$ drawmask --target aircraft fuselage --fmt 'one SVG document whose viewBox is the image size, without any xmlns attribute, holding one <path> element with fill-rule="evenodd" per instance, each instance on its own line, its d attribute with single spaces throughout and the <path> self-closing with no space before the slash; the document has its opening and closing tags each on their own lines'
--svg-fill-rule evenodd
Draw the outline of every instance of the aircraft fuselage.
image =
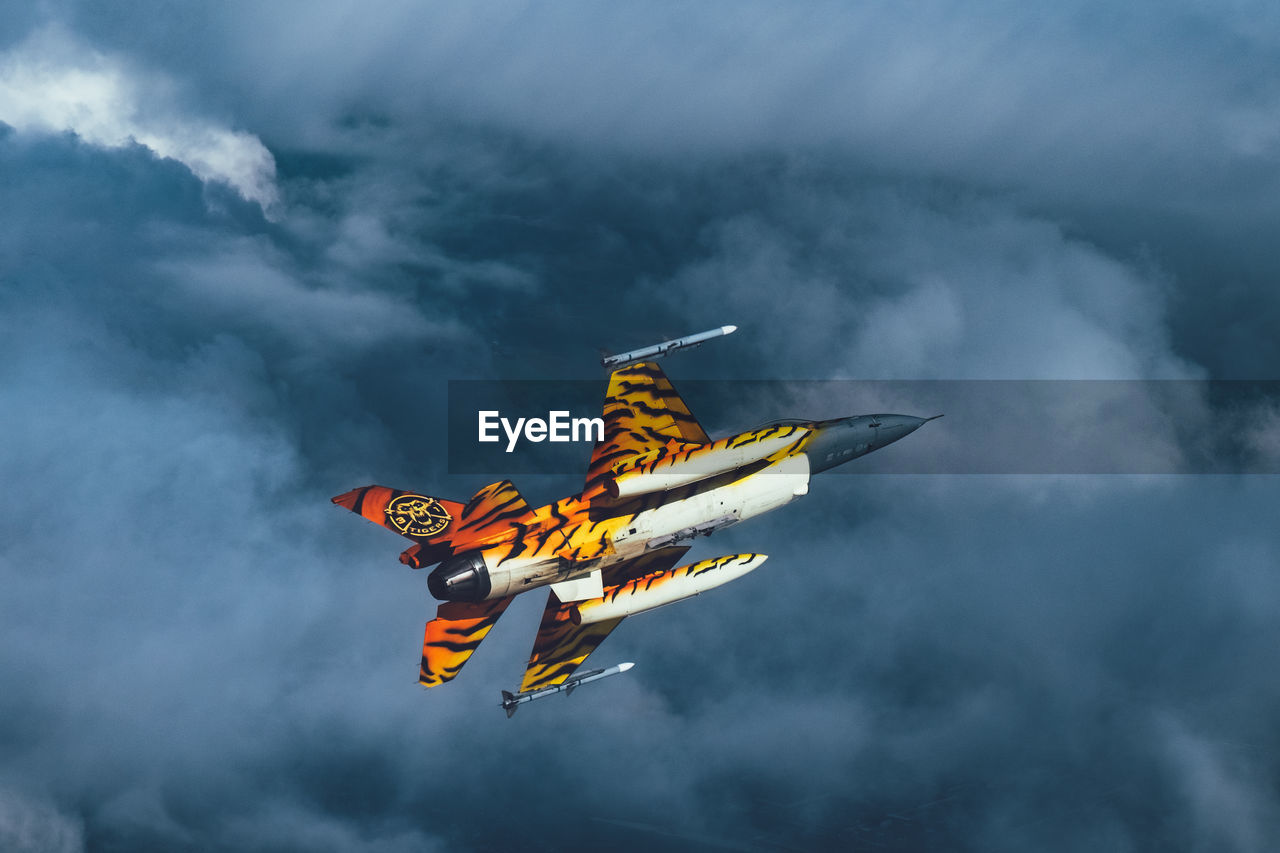
<svg viewBox="0 0 1280 853">
<path fill-rule="evenodd" d="M 432 595 L 443 600 L 476 601 L 496 599 L 552 583 L 563 601 L 600 596 L 599 570 L 661 548 L 671 547 L 777 508 L 807 493 L 811 475 L 878 449 L 914 431 L 926 419 L 899 415 L 873 415 L 814 422 L 791 421 L 750 430 L 699 447 L 672 441 L 644 455 L 582 492 L 536 509 L 530 519 L 513 525 L 473 550 L 447 559 L 428 576 Z"/>
</svg>

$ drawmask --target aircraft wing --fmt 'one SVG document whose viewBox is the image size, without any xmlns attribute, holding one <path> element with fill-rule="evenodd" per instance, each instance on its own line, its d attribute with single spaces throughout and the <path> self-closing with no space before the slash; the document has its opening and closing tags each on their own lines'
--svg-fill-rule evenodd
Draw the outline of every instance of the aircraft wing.
<svg viewBox="0 0 1280 853">
<path fill-rule="evenodd" d="M 524 692 L 563 683 L 619 624 L 622 618 L 581 625 L 573 622 L 574 603 L 565 604 L 551 591 L 520 689 Z M 687 546 L 658 549 L 604 569 L 606 584 L 615 587 L 633 578 L 672 568 L 687 551 Z"/>
<path fill-rule="evenodd" d="M 672 441 L 687 444 L 709 444 L 708 437 L 663 372 L 654 362 L 642 362 L 617 369 L 611 375 L 603 410 L 604 436 L 594 447 L 587 476 L 586 489 L 603 484 L 615 467 L 638 455 Z"/>
<path fill-rule="evenodd" d="M 520 688 L 521 693 L 563 683 L 622 620 L 621 618 L 603 621 L 587 625 L 574 625 L 571 618 L 572 605 L 562 604 L 552 591 L 545 610 L 532 655 Z"/>
</svg>

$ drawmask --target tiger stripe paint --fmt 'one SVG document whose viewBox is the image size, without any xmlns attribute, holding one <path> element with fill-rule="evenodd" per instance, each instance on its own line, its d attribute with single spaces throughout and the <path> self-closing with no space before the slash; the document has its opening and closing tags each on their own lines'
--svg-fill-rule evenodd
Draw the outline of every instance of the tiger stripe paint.
<svg viewBox="0 0 1280 853">
<path fill-rule="evenodd" d="M 810 476 L 897 440 L 926 420 L 904 415 L 867 415 L 823 421 L 785 420 L 711 441 L 660 368 L 650 361 L 614 369 L 603 406 L 604 437 L 594 445 L 582 491 L 533 509 L 508 479 L 487 485 L 464 503 L 376 485 L 358 488 L 333 498 L 333 502 L 413 541 L 399 559 L 415 569 L 440 564 L 427 578 L 431 593 L 445 600 L 424 632 L 420 682 L 431 687 L 454 678 L 517 593 L 600 574 L 603 596 L 567 604 L 551 592 L 524 676 L 522 692 L 562 684 L 625 616 L 686 598 L 750 572 L 766 559 L 762 554 L 739 554 L 672 568 L 688 550 L 687 540 L 775 509 L 808 492 Z"/>
<path fill-rule="evenodd" d="M 787 425 L 768 427 L 724 438 L 705 445 L 666 445 L 656 448 L 615 466 L 613 475 L 604 479 L 605 489 L 611 498 L 627 498 L 646 493 L 666 491 L 736 469 L 758 461 L 776 461 L 795 453 L 812 431 L 806 427 Z"/>
<path fill-rule="evenodd" d="M 561 683 L 570 676 L 582 662 L 605 638 L 617 623 L 602 631 L 600 622 L 583 629 L 573 621 L 575 612 L 574 604 L 562 604 L 552 592 L 548 600 L 521 687 L 521 692 Z M 634 577 L 657 573 L 670 569 L 687 551 L 688 547 L 672 547 L 647 552 L 636 558 L 613 566 L 606 570 L 606 584 L 619 585 Z"/>
<path fill-rule="evenodd" d="M 531 513 L 529 506 L 513 484 L 507 479 L 482 488 L 468 503 L 462 512 L 461 526 L 469 538 L 480 540 L 509 531 L 512 524 Z"/>
<path fill-rule="evenodd" d="M 578 602 L 570 606 L 570 618 L 575 624 L 586 625 L 625 617 L 689 598 L 743 576 L 763 564 L 768 556 L 754 553 L 745 553 L 701 561 L 674 569 L 650 573 L 621 585 L 606 588 L 602 597 Z"/>
<path fill-rule="evenodd" d="M 669 568 L 687 549 L 674 548 L 660 559 L 636 561 L 656 569 L 626 582 L 607 587 L 602 597 L 574 603 L 563 603 L 552 593 L 549 597 L 520 691 L 524 692 L 563 683 L 617 626 L 627 616 L 688 598 L 737 578 L 755 569 L 768 558 L 764 555 L 751 553 L 726 556 L 694 563 L 674 569 Z"/>
<path fill-rule="evenodd" d="M 447 602 L 438 606 L 436 618 L 426 624 L 419 678 L 419 683 L 429 688 L 451 680 L 455 677 L 505 610 L 515 596 L 477 603 Z"/>
<path fill-rule="evenodd" d="M 400 556 L 403 563 L 420 568 L 466 552 L 479 551 L 495 579 L 489 600 L 473 606 L 449 601 L 426 627 L 420 683 L 431 687 L 453 678 L 514 595 L 535 586 L 572 579 L 601 568 L 606 585 L 615 585 L 671 568 L 688 549 L 682 545 L 644 551 L 643 542 L 633 542 L 621 553 L 616 544 L 631 525 L 681 501 L 695 501 L 716 490 L 733 493 L 770 465 L 765 459 L 752 467 L 626 501 L 609 501 L 603 490 L 570 496 L 533 510 L 509 480 L 485 486 L 466 504 L 435 498 L 453 520 L 449 527 L 433 537 L 416 537 L 398 529 L 387 517 L 387 507 L 401 495 L 427 497 L 382 486 L 363 487 L 334 498 L 334 502 L 417 542 Z M 560 614 L 557 603 L 536 643 L 533 681 L 543 686 L 565 679 L 608 633 L 594 628 L 584 633 L 571 625 L 569 609 Z M 616 429 L 633 430 L 625 421 L 635 410 L 681 414 L 689 412 L 667 381 L 653 381 L 660 372 L 653 365 L 636 365 L 625 369 L 630 397 L 626 411 L 613 406 L 611 422 Z M 773 428 L 755 431 L 747 438 L 755 442 L 791 436 L 793 431 Z M 650 444 L 634 444 L 630 450 L 648 453 L 644 464 L 655 464 L 665 457 Z M 678 434 L 678 418 L 668 417 L 654 431 Z M 468 606 L 482 607 L 498 603 L 493 611 L 482 609 L 483 617 L 463 616 Z M 692 451 L 713 443 L 680 445 Z M 714 444 L 727 449 L 728 439 Z M 775 482 L 768 477 L 754 484 Z M 679 445 L 668 436 L 671 449 Z"/>
<path fill-rule="evenodd" d="M 636 578 L 649 574 L 666 570 L 675 565 L 689 550 L 689 546 L 673 546 L 649 551 L 629 561 L 611 566 L 603 570 L 603 583 L 605 587 L 618 586 Z"/>
<path fill-rule="evenodd" d="M 464 508 L 463 504 L 446 499 L 429 497 L 383 486 L 372 485 L 354 489 L 331 499 L 333 503 L 352 511 L 369 521 L 418 542 L 433 540 L 441 541 L 449 538 L 450 532 L 447 524 L 425 535 L 416 535 L 407 526 L 394 521 L 395 511 L 392 503 L 408 498 L 429 502 L 436 505 L 452 519 L 458 519 Z"/>
<path fill-rule="evenodd" d="M 587 474 L 585 493 L 600 488 L 615 466 L 668 441 L 700 445 L 710 443 L 708 437 L 660 368 L 652 362 L 643 362 L 615 370 L 611 375 L 604 406 L 604 439 L 595 445 Z"/>
<path fill-rule="evenodd" d="M 520 689 L 521 693 L 564 682 L 623 619 L 604 621 L 585 626 L 576 625 L 572 620 L 572 606 L 561 604 L 553 593 L 549 598 Z"/>
</svg>

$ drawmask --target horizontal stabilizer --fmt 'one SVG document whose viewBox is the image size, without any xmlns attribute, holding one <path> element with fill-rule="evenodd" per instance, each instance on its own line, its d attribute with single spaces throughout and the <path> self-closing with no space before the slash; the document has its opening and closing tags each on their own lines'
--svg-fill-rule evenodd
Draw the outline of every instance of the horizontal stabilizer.
<svg viewBox="0 0 1280 853">
<path fill-rule="evenodd" d="M 425 632 L 419 682 L 428 688 L 453 680 L 515 596 L 508 597 L 480 602 L 447 602 L 439 606 L 436 618 L 427 623 Z"/>
</svg>

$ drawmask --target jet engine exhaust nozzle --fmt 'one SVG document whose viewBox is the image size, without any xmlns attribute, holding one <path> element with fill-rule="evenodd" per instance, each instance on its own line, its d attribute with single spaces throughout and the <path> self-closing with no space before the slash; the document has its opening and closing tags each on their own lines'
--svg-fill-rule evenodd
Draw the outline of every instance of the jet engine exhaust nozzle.
<svg viewBox="0 0 1280 853">
<path fill-rule="evenodd" d="M 477 602 L 484 600 L 492 589 L 491 581 L 483 556 L 480 552 L 472 552 L 456 556 L 444 562 L 428 575 L 428 587 L 432 596 L 439 600 Z"/>
</svg>

